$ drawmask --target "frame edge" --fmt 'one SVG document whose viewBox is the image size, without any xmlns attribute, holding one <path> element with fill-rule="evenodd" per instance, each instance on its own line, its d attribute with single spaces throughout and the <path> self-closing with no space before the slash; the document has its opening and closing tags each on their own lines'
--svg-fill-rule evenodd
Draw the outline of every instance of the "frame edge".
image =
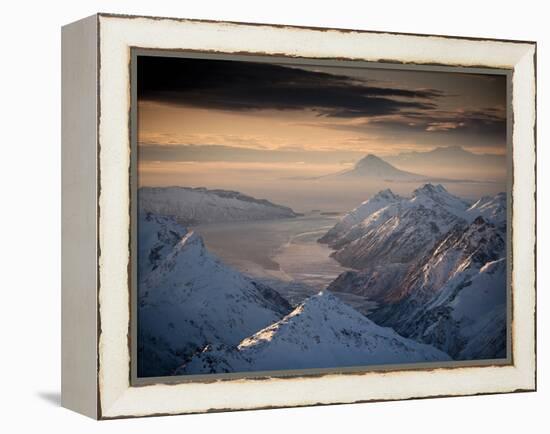
<svg viewBox="0 0 550 434">
<path fill-rule="evenodd" d="M 172 412 L 140 413 L 135 409 L 131 412 L 124 411 L 124 407 L 128 405 L 128 401 L 134 400 L 136 396 L 125 396 L 129 390 L 135 388 L 129 387 L 113 402 L 104 409 L 104 419 L 131 417 L 164 415 L 173 414 L 187 414 L 220 411 L 232 411 L 256 409 L 268 408 L 295 407 L 326 404 L 322 402 L 300 405 L 275 405 L 267 407 L 258 407 L 210 408 L 203 411 L 183 410 L 176 413 Z M 501 391 L 476 393 L 462 393 L 455 395 L 433 395 L 419 396 L 411 398 L 395 398 L 373 399 L 354 401 L 348 402 L 374 402 L 382 400 L 396 400 L 419 399 L 432 397 L 455 396 L 463 396 L 480 395 L 502 393 L 525 392 L 536 391 L 536 341 L 535 344 L 535 353 L 528 356 L 533 358 L 534 365 L 521 366 L 521 380 L 519 377 L 516 387 Z M 536 51 L 536 43 L 531 42 L 495 40 L 499 42 L 506 42 L 521 43 L 525 45 L 526 52 L 534 46 Z M 141 17 L 125 16 L 116 16 L 105 14 L 100 14 L 100 18 L 108 19 L 117 18 L 131 19 Z M 441 38 L 454 39 L 471 39 L 485 41 L 486 39 L 451 37 L 440 36 Z M 167 20 L 200 22 L 200 20 L 180 20 L 167 18 Z M 381 33 L 394 34 L 390 32 L 373 32 L 365 31 L 361 33 Z M 162 19 L 163 18 L 143 17 L 153 21 Z M 291 27 L 297 29 L 309 29 L 306 27 Z M 536 135 L 536 122 L 533 129 L 535 137 Z M 331 402 L 330 404 L 348 403 L 346 402 Z M 536 106 L 533 113 L 536 120 Z M 273 25 L 273 27 L 289 27 L 291 26 L 279 26 Z M 532 173 L 533 167 L 529 167 L 529 172 Z M 536 69 L 535 71 L 535 90 L 536 88 Z M 531 152 L 531 149 L 526 149 L 525 152 Z M 430 35 L 414 35 L 417 36 L 432 36 Z M 223 24 L 223 22 L 214 22 L 217 24 Z M 515 60 L 516 66 L 519 62 Z M 534 150 L 536 158 L 536 147 Z M 534 289 L 530 287 L 530 292 Z"/>
<path fill-rule="evenodd" d="M 61 339 L 62 346 L 61 383 L 61 406 L 95 419 L 99 418 L 97 375 L 97 331 L 98 327 L 97 308 L 97 166 L 96 162 L 98 146 L 97 134 L 98 90 L 97 84 L 98 52 L 97 46 L 98 28 L 98 15 L 93 15 L 62 27 L 61 35 L 62 55 L 62 122 L 61 129 L 62 151 L 62 310 Z"/>
</svg>

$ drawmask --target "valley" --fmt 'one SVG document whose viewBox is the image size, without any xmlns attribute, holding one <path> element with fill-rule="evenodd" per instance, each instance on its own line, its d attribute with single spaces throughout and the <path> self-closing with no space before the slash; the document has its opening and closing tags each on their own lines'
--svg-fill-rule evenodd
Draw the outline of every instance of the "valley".
<svg viewBox="0 0 550 434">
<path fill-rule="evenodd" d="M 175 193 L 196 196 L 186 207 L 171 206 L 178 214 L 166 217 L 145 209 L 140 210 L 139 237 L 139 347 L 141 376 L 154 376 L 317 368 L 438 361 L 496 359 L 506 357 L 508 345 L 506 310 L 506 195 L 485 196 L 473 202 L 453 195 L 442 185 L 427 183 L 419 186 L 408 196 L 399 195 L 388 189 L 383 189 L 343 215 L 316 210 L 300 214 L 278 204 L 233 192 L 180 189 Z M 189 220 L 182 226 L 182 211 Z"/>
</svg>

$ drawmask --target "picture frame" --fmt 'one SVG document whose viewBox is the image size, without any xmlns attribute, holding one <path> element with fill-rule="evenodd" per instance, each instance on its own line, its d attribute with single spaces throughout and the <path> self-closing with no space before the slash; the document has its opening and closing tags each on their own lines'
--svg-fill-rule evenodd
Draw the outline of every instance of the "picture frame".
<svg viewBox="0 0 550 434">
<path fill-rule="evenodd" d="M 535 270 L 536 223 L 536 42 L 515 41 L 254 24 L 220 22 L 166 18 L 98 14 L 65 26 L 62 32 L 62 220 L 62 405 L 93 418 L 100 419 L 363 402 L 530 391 L 536 390 L 536 293 Z M 331 61 L 349 66 L 471 73 L 499 73 L 507 77 L 509 161 L 508 262 L 509 296 L 507 357 L 503 361 L 465 362 L 455 365 L 428 365 L 342 369 L 325 369 L 281 375 L 268 372 L 234 375 L 140 379 L 136 373 L 137 337 L 136 217 L 137 114 L 136 59 L 138 55 L 233 59 L 331 65 Z"/>
</svg>

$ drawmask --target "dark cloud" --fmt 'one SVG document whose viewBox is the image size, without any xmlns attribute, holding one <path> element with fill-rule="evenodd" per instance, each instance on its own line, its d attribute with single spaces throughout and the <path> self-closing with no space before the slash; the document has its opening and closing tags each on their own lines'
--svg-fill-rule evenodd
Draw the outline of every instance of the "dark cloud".
<svg viewBox="0 0 550 434">
<path fill-rule="evenodd" d="M 415 143 L 425 146 L 466 146 L 470 148 L 490 149 L 506 146 L 507 138 L 507 123 L 505 111 L 502 107 L 485 107 L 478 110 L 431 110 L 404 110 L 396 115 L 373 117 L 348 124 L 336 122 L 324 123 L 323 127 L 355 133 L 366 134 L 372 134 L 378 137 L 378 141 L 393 145 L 405 143 L 409 146 Z"/>
<path fill-rule="evenodd" d="M 399 101 L 382 98 L 369 98 L 368 107 L 364 107 L 360 106 L 352 108 L 350 103 L 346 109 L 336 109 L 321 114 L 322 116 L 326 116 L 340 118 L 354 118 L 390 115 L 398 113 L 403 110 L 408 109 L 427 110 L 436 108 L 436 105 L 432 103 L 413 101 Z"/>
<path fill-rule="evenodd" d="M 406 89 L 395 87 L 385 87 L 351 77 L 266 63 L 142 56 L 138 60 L 138 95 L 140 99 L 182 105 L 214 109 L 243 111 L 269 109 L 282 110 L 311 110 L 322 116 L 349 118 L 391 115 L 406 110 L 428 110 L 436 107 L 434 101 L 444 93 L 434 89 Z"/>
<path fill-rule="evenodd" d="M 431 111 L 410 112 L 406 111 L 401 113 L 401 115 L 393 118 L 387 119 L 382 118 L 371 121 L 369 125 L 383 128 L 387 128 L 420 132 L 419 131 L 433 132 L 440 131 L 460 133 L 467 132 L 470 134 L 478 134 L 484 136 L 489 136 L 498 137 L 505 140 L 507 127 L 506 116 L 503 110 L 494 107 L 477 110 Z"/>
</svg>

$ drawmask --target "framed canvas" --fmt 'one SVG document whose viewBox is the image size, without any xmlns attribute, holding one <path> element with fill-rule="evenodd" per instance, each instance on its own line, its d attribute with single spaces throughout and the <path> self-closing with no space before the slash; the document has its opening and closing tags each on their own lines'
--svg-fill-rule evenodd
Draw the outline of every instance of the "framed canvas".
<svg viewBox="0 0 550 434">
<path fill-rule="evenodd" d="M 529 42 L 98 14 L 62 28 L 63 239 L 62 247 L 62 405 L 97 419 L 529 391 L 536 390 L 535 291 L 536 43 Z"/>
</svg>

